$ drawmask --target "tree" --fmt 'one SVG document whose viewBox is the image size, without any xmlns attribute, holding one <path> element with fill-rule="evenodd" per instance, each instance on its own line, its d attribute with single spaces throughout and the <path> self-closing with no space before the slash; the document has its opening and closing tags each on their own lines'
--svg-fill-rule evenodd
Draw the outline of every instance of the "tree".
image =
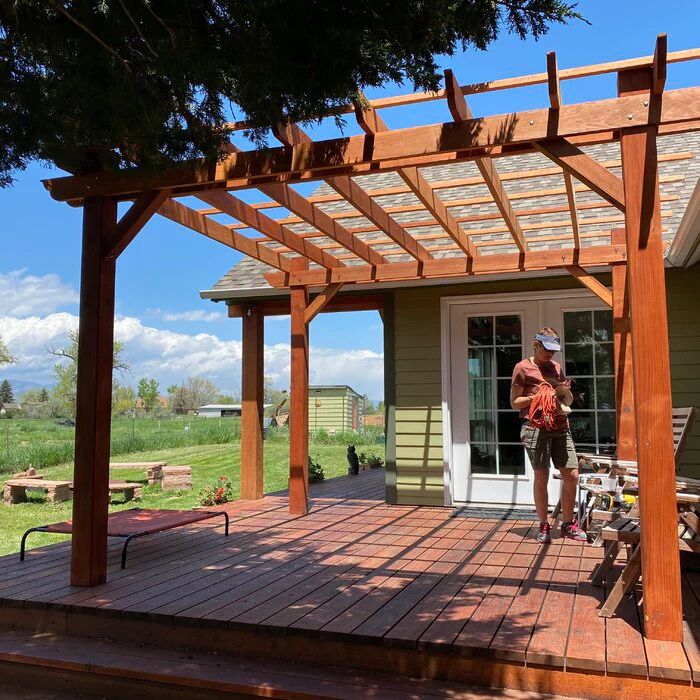
<svg viewBox="0 0 700 700">
<path fill-rule="evenodd" d="M 38 395 L 38 401 L 41 403 L 45 403 L 49 401 L 49 394 L 45 387 L 43 387 L 39 390 Z"/>
<path fill-rule="evenodd" d="M 237 397 L 227 394 L 220 394 L 216 397 L 215 402 L 216 404 L 227 405 L 233 405 L 240 402 Z"/>
<path fill-rule="evenodd" d="M 174 413 L 179 414 L 187 413 L 192 403 L 191 397 L 188 391 L 184 385 L 180 386 L 176 385 L 170 385 L 167 389 L 170 410 Z"/>
<path fill-rule="evenodd" d="M 521 37 L 545 35 L 551 23 L 564 23 L 581 16 L 565 0 L 407 0 L 385 3 L 368 0 L 341 3 L 313 0 L 163 0 L 76 2 L 46 2 L 42 0 L 18 0 L 0 3 L 0 125 L 0 185 L 8 186 L 13 172 L 35 159 L 51 161 L 72 172 L 127 167 L 135 161 L 151 170 L 173 160 L 202 156 L 212 162 L 223 156 L 228 135 L 229 105 L 239 105 L 234 118 L 247 117 L 252 125 L 251 137 L 261 143 L 270 125 L 286 119 L 303 122 L 309 115 L 329 114 L 358 96 L 358 90 L 391 82 L 411 82 L 417 90 L 436 90 L 441 84 L 436 55 L 452 55 L 459 47 L 485 49 L 505 28 Z"/>
<path fill-rule="evenodd" d="M 362 398 L 362 415 L 374 415 L 377 411 L 373 403 L 369 398 L 366 393 Z"/>
<path fill-rule="evenodd" d="M 136 395 L 132 387 L 121 385 L 114 380 L 112 392 L 112 415 L 125 415 L 135 407 L 136 399 Z"/>
<path fill-rule="evenodd" d="M 11 364 L 16 362 L 16 358 L 12 354 L 7 347 L 1 336 L 0 337 L 0 365 L 7 364 Z M 1 168 L 1 159 L 2 157 L 0 152 L 0 166 Z M 0 140 L 0 151 L 2 147 Z M 2 176 L 0 173 L 0 184 Z M 0 135 L 0 139 L 3 138 Z"/>
<path fill-rule="evenodd" d="M 78 331 L 69 331 L 68 336 L 68 345 L 61 347 L 46 348 L 50 354 L 63 359 L 67 358 L 68 362 L 59 362 L 54 365 L 54 374 L 56 378 L 56 384 L 52 393 L 55 400 L 65 414 L 71 416 L 75 416 L 77 377 Z M 123 342 L 115 341 L 113 347 L 113 369 L 117 370 L 122 374 L 129 371 L 129 366 L 120 358 L 124 348 Z"/>
<path fill-rule="evenodd" d="M 137 392 L 138 398 L 142 401 L 145 412 L 151 412 L 159 405 L 159 383 L 154 379 L 141 378 L 138 383 Z"/>
<path fill-rule="evenodd" d="M 274 388 L 272 377 L 265 376 L 264 379 L 263 402 L 266 404 L 271 404 L 273 408 L 279 405 L 282 400 L 288 398 L 287 390 L 281 390 Z"/>
<path fill-rule="evenodd" d="M 213 403 L 221 393 L 218 387 L 210 381 L 200 377 L 191 377 L 186 380 L 185 386 L 190 400 L 190 404 L 187 410 L 193 410 L 203 405 Z"/>
<path fill-rule="evenodd" d="M 14 402 L 14 396 L 12 386 L 8 379 L 4 379 L 0 384 L 0 408 L 4 405 L 9 404 Z"/>
</svg>

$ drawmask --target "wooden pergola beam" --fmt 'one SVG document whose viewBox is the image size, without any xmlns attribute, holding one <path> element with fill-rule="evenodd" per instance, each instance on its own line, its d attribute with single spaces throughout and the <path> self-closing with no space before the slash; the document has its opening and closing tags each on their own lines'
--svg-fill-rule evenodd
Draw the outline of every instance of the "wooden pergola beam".
<svg viewBox="0 0 700 700">
<path fill-rule="evenodd" d="M 549 118 L 549 109 L 507 114 L 455 123 L 438 124 L 377 133 L 370 142 L 365 135 L 301 144 L 292 149 L 282 148 L 233 153 L 216 165 L 201 160 L 184 163 L 169 171 L 156 174 L 135 169 L 119 173 L 99 173 L 50 179 L 43 182 L 57 201 L 80 200 L 87 196 L 107 195 L 127 199 L 146 190 L 170 188 L 178 195 L 216 187 L 230 190 L 254 186 L 258 179 L 294 181 L 325 178 L 334 172 L 377 172 L 411 164 L 424 165 L 431 156 L 436 156 L 432 164 L 482 156 L 484 150 L 507 146 L 511 153 L 517 145 L 524 151 L 532 150 L 534 142 L 557 137 L 591 136 L 594 141 L 614 140 L 616 130 L 649 124 L 668 125 L 674 133 L 700 128 L 700 87 L 666 91 L 662 104 L 652 107 L 637 94 L 607 100 L 561 106 L 555 126 Z"/>
<path fill-rule="evenodd" d="M 234 249 L 252 258 L 283 271 L 287 271 L 291 269 L 289 260 L 264 245 L 246 237 L 228 228 L 216 221 L 200 214 L 194 210 L 171 199 L 167 199 L 158 210 L 159 214 L 194 231 Z"/>
<path fill-rule="evenodd" d="M 330 283 L 315 297 L 307 307 L 304 316 L 305 323 L 310 323 L 329 303 L 340 290 L 343 286 L 342 282 Z"/>
<path fill-rule="evenodd" d="M 494 164 L 491 158 L 476 158 L 475 162 L 488 189 L 516 245 L 521 252 L 525 252 L 528 248 L 525 236 Z M 464 96 L 458 88 L 458 82 L 452 71 L 445 74 L 446 88 L 448 95 L 448 104 L 453 117 L 456 123 L 463 123 L 473 120 L 473 116 Z"/>
<path fill-rule="evenodd" d="M 578 265 L 570 265 L 565 268 L 568 272 L 592 292 L 608 306 L 611 308 L 613 307 L 613 297 L 612 292 L 588 272 Z"/>
<path fill-rule="evenodd" d="M 557 164 L 564 170 L 577 179 L 582 182 L 621 211 L 625 211 L 625 194 L 622 180 L 609 171 L 566 139 L 558 138 L 535 142 L 537 149 Z"/>
<path fill-rule="evenodd" d="M 547 53 L 546 57 L 547 65 L 547 75 L 548 91 L 551 109 L 560 109 L 562 102 L 561 97 L 560 80 L 556 57 L 556 53 L 553 51 Z"/>
<path fill-rule="evenodd" d="M 659 96 L 663 93 L 667 76 L 667 63 L 668 59 L 667 42 L 667 35 L 664 33 L 657 36 L 652 65 L 652 93 Z"/>
<path fill-rule="evenodd" d="M 106 238 L 105 245 L 106 256 L 111 259 L 116 259 L 126 248 L 169 196 L 169 189 L 153 190 L 142 193 L 118 222 L 115 228 Z"/>
<path fill-rule="evenodd" d="M 196 196 L 204 202 L 235 218 L 268 237 L 282 244 L 291 250 L 328 269 L 345 266 L 343 262 L 334 256 L 322 250 L 316 245 L 308 240 L 299 237 L 296 233 L 237 198 L 227 192 L 222 191 L 201 192 Z"/>
<path fill-rule="evenodd" d="M 320 312 L 324 313 L 376 310 L 382 310 L 385 299 L 383 294 L 373 294 L 368 293 L 340 296 L 335 296 L 327 302 Z M 288 297 L 271 300 L 257 300 L 253 302 L 260 313 L 266 316 L 290 315 L 290 306 Z M 242 303 L 227 304 L 229 318 L 234 318 L 242 317 L 246 312 L 249 305 Z"/>
<path fill-rule="evenodd" d="M 272 287 L 283 288 L 295 285 L 320 286 L 334 282 L 357 283 L 392 282 L 419 279 L 461 277 L 478 274 L 514 273 L 531 270 L 560 269 L 570 265 L 593 267 L 624 261 L 626 253 L 625 246 L 619 245 L 611 246 L 590 246 L 577 251 L 573 249 L 557 249 L 493 255 L 480 255 L 473 259 L 458 257 L 435 259 L 420 264 L 416 261 L 389 263 L 373 268 L 366 266 L 348 266 L 342 269 L 326 270 L 318 269 L 280 273 L 267 273 L 265 277 Z"/>
<path fill-rule="evenodd" d="M 573 184 L 572 177 L 568 172 L 564 171 L 563 174 L 567 199 L 571 222 L 574 242 L 574 247 L 578 250 L 580 247 L 580 230 L 578 212 L 576 197 L 576 189 Z"/>
</svg>

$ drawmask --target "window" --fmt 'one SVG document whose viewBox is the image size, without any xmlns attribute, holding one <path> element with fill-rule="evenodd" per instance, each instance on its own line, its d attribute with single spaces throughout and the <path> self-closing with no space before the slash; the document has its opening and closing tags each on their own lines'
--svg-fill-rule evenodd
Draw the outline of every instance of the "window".
<svg viewBox="0 0 700 700">
<path fill-rule="evenodd" d="M 520 441 L 520 420 L 517 413 L 510 408 L 510 384 L 514 366 L 522 359 L 522 318 L 518 315 L 481 315 L 468 317 L 469 428 L 471 452 L 471 470 L 472 474 L 525 475 L 524 450 Z"/>
<path fill-rule="evenodd" d="M 570 420 L 571 431 L 576 446 L 584 451 L 595 451 L 605 453 L 615 453 L 616 429 L 612 312 L 608 310 L 578 310 L 564 312 L 564 360 L 566 376 L 572 380 L 572 391 L 574 398 Z"/>
</svg>

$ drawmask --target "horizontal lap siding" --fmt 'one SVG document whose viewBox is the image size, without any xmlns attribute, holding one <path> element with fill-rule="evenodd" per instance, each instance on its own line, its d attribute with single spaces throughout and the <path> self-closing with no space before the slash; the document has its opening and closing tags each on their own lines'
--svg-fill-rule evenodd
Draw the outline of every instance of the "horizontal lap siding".
<svg viewBox="0 0 700 700">
<path fill-rule="evenodd" d="M 677 407 L 694 406 L 700 414 L 700 271 L 697 267 L 687 270 L 675 270 L 667 271 L 667 292 L 673 405 Z M 679 471 L 685 476 L 700 478 L 700 416 L 698 415 L 683 453 Z"/>
<path fill-rule="evenodd" d="M 396 485 L 397 503 L 443 505 L 442 396 L 440 346 L 440 298 L 446 296 L 579 288 L 577 283 L 566 277 L 553 278 L 400 290 L 395 293 L 395 310 L 394 371 L 396 395 Z M 700 272 L 697 268 L 689 270 L 667 271 L 667 278 L 673 402 L 675 406 L 700 405 Z M 685 475 L 700 477 L 700 418 L 695 424 L 682 461 L 681 470 Z"/>
<path fill-rule="evenodd" d="M 347 414 L 345 394 L 339 390 L 337 393 L 324 393 L 317 395 L 311 390 L 309 398 L 309 424 L 311 430 L 318 429 L 325 429 L 346 430 L 346 418 Z M 316 408 L 315 403 L 318 398 L 322 406 Z"/>
</svg>

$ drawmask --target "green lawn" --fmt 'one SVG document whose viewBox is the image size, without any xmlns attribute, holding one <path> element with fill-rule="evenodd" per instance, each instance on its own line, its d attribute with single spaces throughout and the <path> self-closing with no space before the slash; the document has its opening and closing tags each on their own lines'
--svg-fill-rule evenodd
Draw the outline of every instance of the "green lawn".
<svg viewBox="0 0 700 700">
<path fill-rule="evenodd" d="M 200 445 L 145 451 L 119 455 L 118 461 L 164 461 L 171 465 L 190 465 L 193 470 L 193 490 L 184 492 L 163 492 L 159 486 L 145 486 L 142 499 L 138 505 L 142 507 L 175 508 L 189 508 L 197 504 L 199 489 L 223 475 L 230 477 L 237 499 L 240 485 L 240 441 L 224 444 Z M 10 506 L 0 505 L 0 555 L 18 551 L 21 535 L 27 528 L 71 518 L 71 502 L 53 505 L 42 502 L 29 502 Z M 279 439 L 265 442 L 265 493 L 287 488 L 289 443 Z M 321 444 L 311 441 L 310 456 L 322 464 L 327 479 L 347 473 L 346 444 Z M 40 469 L 47 479 L 72 479 L 72 465 L 64 464 Z M 120 470 L 112 474 L 115 479 L 133 481 L 145 481 L 145 473 L 137 471 Z M 39 533 L 35 533 L 29 541 L 30 546 L 38 546 L 59 540 L 61 536 Z M 356 441 L 357 450 L 384 456 L 384 446 L 376 444 L 364 445 Z M 133 503 L 123 505 L 113 504 L 109 510 L 132 507 Z"/>
</svg>

